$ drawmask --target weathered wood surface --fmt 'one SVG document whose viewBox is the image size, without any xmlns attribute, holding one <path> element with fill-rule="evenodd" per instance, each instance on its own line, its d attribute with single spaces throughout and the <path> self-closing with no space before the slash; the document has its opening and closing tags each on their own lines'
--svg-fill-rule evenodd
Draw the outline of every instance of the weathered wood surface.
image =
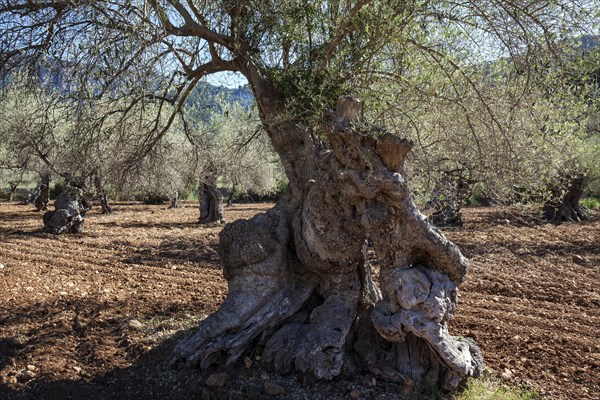
<svg viewBox="0 0 600 400">
<path fill-rule="evenodd" d="M 584 175 L 564 178 L 562 184 L 560 184 L 554 189 L 552 198 L 544 204 L 543 211 L 545 218 L 550 221 L 561 222 L 579 222 L 588 218 L 588 211 L 580 202 L 582 195 L 587 183 L 587 177 Z"/>
<path fill-rule="evenodd" d="M 224 222 L 222 195 L 218 190 L 216 186 L 216 179 L 206 179 L 199 184 L 198 190 L 199 212 L 200 210 L 199 223 Z"/>
<path fill-rule="evenodd" d="M 220 252 L 229 286 L 228 297 L 218 311 L 202 322 L 196 334 L 179 343 L 174 361 L 180 365 L 197 365 L 206 368 L 215 363 L 233 363 L 252 345 L 260 349 L 264 366 L 281 373 L 299 371 L 318 378 L 330 379 L 343 373 L 369 372 L 381 378 L 403 382 L 408 391 L 415 385 L 426 381 L 447 389 L 455 388 L 469 376 L 478 376 L 482 369 L 481 354 L 474 342 L 454 337 L 448 332 L 448 322 L 457 305 L 458 286 L 467 272 L 467 261 L 453 243 L 449 241 L 417 210 L 410 196 L 408 184 L 402 174 L 404 159 L 413 144 L 389 133 L 375 137 L 360 122 L 360 101 L 352 97 L 341 97 L 328 134 L 331 150 L 321 151 L 314 158 L 315 173 L 302 182 L 290 182 L 290 190 L 273 209 L 248 221 L 237 221 L 226 226 L 220 236 Z M 375 252 L 380 268 L 378 281 L 373 280 L 368 254 L 369 247 Z M 313 156 L 305 155 L 304 160 L 311 160 Z"/>
<path fill-rule="evenodd" d="M 80 193 L 74 191 L 61 194 L 54 204 L 55 210 L 46 212 L 43 217 L 44 226 L 43 232 L 56 234 L 69 233 L 79 233 L 83 231 L 85 215 L 90 206 Z"/>
</svg>

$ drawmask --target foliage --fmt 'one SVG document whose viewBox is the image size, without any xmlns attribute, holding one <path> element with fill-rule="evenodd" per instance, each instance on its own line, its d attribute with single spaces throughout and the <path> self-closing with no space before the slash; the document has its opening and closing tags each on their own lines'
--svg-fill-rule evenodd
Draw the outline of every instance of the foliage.
<svg viewBox="0 0 600 400">
<path fill-rule="evenodd" d="M 197 174 L 201 180 L 212 175 L 219 177 L 218 185 L 227 188 L 235 197 L 251 192 L 260 195 L 273 194 L 277 189 L 277 185 L 283 179 L 283 171 L 279 160 L 262 129 L 254 108 L 247 108 L 238 103 L 229 103 L 222 99 L 217 99 L 221 112 L 205 114 L 202 102 L 196 103 L 187 110 L 189 119 L 188 136 L 194 147 L 193 150 L 194 158 L 188 162 L 196 164 Z"/>
<path fill-rule="evenodd" d="M 51 186 L 49 194 L 49 198 L 52 199 L 57 199 L 60 195 L 61 194 L 67 190 L 67 188 L 64 182 L 58 181 L 60 182 L 56 182 Z"/>
<path fill-rule="evenodd" d="M 600 209 L 600 199 L 592 197 L 591 197 L 586 198 L 581 200 L 581 204 L 590 209 Z"/>
<path fill-rule="evenodd" d="M 85 132 L 104 132 L 114 145 L 119 167 L 112 171 L 102 159 L 85 168 L 98 168 L 124 189 L 143 169 L 157 175 L 157 181 L 170 183 L 173 175 L 188 175 L 165 190 L 180 189 L 192 176 L 155 146 L 185 149 L 166 136 L 186 128 L 183 116 L 210 87 L 202 83 L 203 77 L 220 72 L 238 72 L 246 78 L 257 101 L 262 125 L 267 132 L 286 119 L 310 131 L 321 123 L 323 110 L 333 107 L 338 94 L 352 92 L 369 101 L 370 118 L 416 140 L 411 173 L 416 177 L 417 196 L 426 198 L 443 183 L 456 179 L 483 183 L 488 197 L 500 202 L 514 202 L 514 187 L 531 193 L 533 197 L 544 197 L 557 178 L 574 173 L 596 174 L 598 133 L 586 138 L 585 132 L 597 132 L 596 95 L 587 89 L 597 82 L 598 68 L 587 33 L 597 33 L 600 6 L 597 1 L 468 2 L 442 1 L 293 1 L 276 3 L 260 0 L 230 2 L 226 7 L 217 2 L 124 1 L 68 2 L 53 0 L 39 5 L 23 0 L 0 2 L 0 26 L 6 34 L 0 46 L 0 73 L 11 77 L 17 69 L 34 71 L 62 97 L 75 98 L 88 115 L 105 115 L 106 119 Z M 220 146 L 212 132 L 194 142 L 208 155 Z M 196 169 L 207 171 L 207 164 L 221 159 L 222 155 L 193 163 Z M 229 166 L 219 165 L 224 181 L 233 188 Z M 195 110 L 187 117 L 209 123 L 210 117 Z M 264 187 L 255 176 L 242 178 L 246 183 Z M 87 163 L 90 153 L 78 151 L 80 161 Z M 131 136 L 115 135 L 118 130 L 131 132 Z M 158 186 L 155 181 L 142 183 L 142 187 Z M 114 154 L 105 144 L 102 154 Z M 574 43 L 574 34 L 582 37 L 581 43 Z M 156 165 L 169 165 L 170 172 Z M 218 105 L 203 103 L 214 110 Z"/>
<path fill-rule="evenodd" d="M 412 139 L 416 145 L 409 165 L 414 187 L 421 198 L 430 199 L 433 193 L 443 192 L 450 196 L 458 182 L 466 182 L 478 192 L 474 194 L 484 203 L 491 201 L 503 204 L 547 199 L 565 177 L 585 174 L 592 182 L 600 178 L 600 138 L 594 126 L 598 117 L 598 82 L 579 79 L 577 86 L 572 83 L 575 76 L 590 76 L 599 65 L 597 51 L 574 56 L 571 48 L 565 48 L 561 59 L 570 69 L 549 62 L 541 71 L 514 72 L 508 59 L 500 59 L 455 67 L 457 76 L 448 76 L 446 72 L 433 69 L 428 64 L 436 59 L 412 52 L 410 47 L 404 50 L 410 63 L 404 75 L 396 77 L 397 85 L 388 85 L 388 76 L 374 81 L 379 91 L 370 99 L 376 107 L 371 117 L 383 120 L 387 126 Z"/>
<path fill-rule="evenodd" d="M 197 102 L 190 104 L 187 138 L 182 123 L 174 123 L 149 147 L 144 146 L 157 112 L 152 106 L 147 105 L 125 115 L 111 112 L 111 107 L 126 106 L 126 102 L 79 101 L 75 103 L 67 99 L 60 99 L 55 92 L 43 92 L 37 85 L 15 81 L 5 89 L 5 96 L 0 99 L 2 106 L 2 118 L 8 122 L 0 128 L 2 165 L 19 165 L 18 171 L 51 171 L 55 176 L 70 185 L 83 185 L 92 190 L 94 176 L 99 175 L 105 188 L 111 188 L 121 197 L 127 197 L 139 192 L 143 198 L 169 198 L 176 192 L 185 197 L 196 188 L 198 179 L 212 164 L 223 185 L 236 190 L 239 194 L 251 191 L 262 195 L 273 192 L 282 174 L 279 162 L 264 135 L 260 135 L 260 127 L 252 110 L 239 104 L 232 104 L 218 97 L 196 98 Z M 7 170 L 2 181 L 11 179 Z M 54 191 L 64 189 L 63 184 L 54 187 Z M 206 104 L 218 106 L 207 110 Z"/>
</svg>

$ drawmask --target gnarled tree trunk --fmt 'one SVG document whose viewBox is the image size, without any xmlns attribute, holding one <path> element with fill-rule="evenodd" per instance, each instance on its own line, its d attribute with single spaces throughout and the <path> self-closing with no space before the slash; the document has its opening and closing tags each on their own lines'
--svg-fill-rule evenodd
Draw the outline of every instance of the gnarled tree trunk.
<svg viewBox="0 0 600 400">
<path fill-rule="evenodd" d="M 180 207 L 179 202 L 179 195 L 178 190 L 175 190 L 173 195 L 171 199 L 170 208 L 175 209 L 173 208 L 178 208 Z"/>
<path fill-rule="evenodd" d="M 566 179 L 564 184 L 556 188 L 553 193 L 552 199 L 548 201 L 544 204 L 543 212 L 545 217 L 548 221 L 565 222 L 565 221 L 578 222 L 587 219 L 587 213 L 585 207 L 579 203 L 587 183 L 586 175 L 579 175 L 574 177 Z"/>
<path fill-rule="evenodd" d="M 83 231 L 84 225 L 84 218 L 86 213 L 89 208 L 89 204 L 83 195 L 81 191 L 75 190 L 61 194 L 55 202 L 55 210 L 46 212 L 43 217 L 44 226 L 43 232 L 56 234 L 67 233 L 79 233 Z"/>
<path fill-rule="evenodd" d="M 14 197 L 15 194 L 21 182 L 19 181 L 12 181 L 10 182 L 9 182 L 8 201 L 11 202 L 13 201 Z"/>
<path fill-rule="evenodd" d="M 414 206 L 403 173 L 404 158 L 413 144 L 388 133 L 376 140 L 358 129 L 361 101 L 345 96 L 339 100 L 333 121 L 327 129 L 331 150 L 323 151 L 312 138 L 310 130 L 301 130 L 297 124 L 276 122 L 267 128 L 275 148 L 281 156 L 290 182 L 287 192 L 274 208 L 249 220 L 240 220 L 226 226 L 221 234 L 219 251 L 224 265 L 224 275 L 229 285 L 229 293 L 220 309 L 202 322 L 196 334 L 178 343 L 174 362 L 207 368 L 216 363 L 231 364 L 237 360 L 249 346 L 258 346 L 265 366 L 281 373 L 299 371 L 318 378 L 331 379 L 345 372 L 351 374 L 367 371 L 381 378 L 402 382 L 409 391 L 414 385 L 426 382 L 448 389 L 454 388 L 467 377 L 479 375 L 482 369 L 481 354 L 473 341 L 450 336 L 447 324 L 457 304 L 458 287 L 467 272 L 467 262 L 456 246 L 445 238 Z M 378 281 L 374 282 L 367 254 L 370 242 L 381 266 Z M 261 103 L 261 113 L 273 112 L 269 104 Z"/>
<path fill-rule="evenodd" d="M 108 214 L 112 213 L 112 208 L 110 204 L 108 194 L 103 185 L 102 180 L 98 174 L 95 174 L 94 179 L 94 183 L 95 189 L 99 198 L 101 206 L 101 213 Z"/>
<path fill-rule="evenodd" d="M 216 177 L 208 177 L 199 183 L 198 192 L 199 210 L 200 212 L 199 223 L 224 222 L 222 196 L 216 186 Z"/>
<path fill-rule="evenodd" d="M 451 174 L 447 174 L 442 181 L 437 184 L 432 197 L 428 204 L 433 210 L 430 217 L 431 222 L 437 226 L 463 226 L 461 209 L 471 193 L 473 182 L 459 175 Z"/>
<path fill-rule="evenodd" d="M 50 186 L 50 174 L 46 172 L 46 173 L 40 173 L 39 194 L 35 200 L 35 206 L 37 211 L 42 211 L 48 209 L 49 196 Z"/>
</svg>

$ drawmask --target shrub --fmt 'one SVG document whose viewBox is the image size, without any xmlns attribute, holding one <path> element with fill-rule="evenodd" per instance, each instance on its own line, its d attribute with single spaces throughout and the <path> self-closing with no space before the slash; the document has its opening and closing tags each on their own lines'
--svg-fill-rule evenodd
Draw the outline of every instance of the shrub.
<svg viewBox="0 0 600 400">
<path fill-rule="evenodd" d="M 63 182 L 56 182 L 55 184 L 51 186 L 49 193 L 50 200 L 51 199 L 57 199 L 61 194 L 67 190 L 67 185 Z"/>
<path fill-rule="evenodd" d="M 580 203 L 586 207 L 590 209 L 600 209 L 600 199 L 599 199 L 592 197 L 587 197 L 589 198 L 582 199 Z"/>
</svg>

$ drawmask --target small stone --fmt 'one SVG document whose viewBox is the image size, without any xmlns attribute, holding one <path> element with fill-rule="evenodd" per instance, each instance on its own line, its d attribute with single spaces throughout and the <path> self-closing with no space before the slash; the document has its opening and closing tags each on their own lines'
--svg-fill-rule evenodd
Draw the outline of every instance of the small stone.
<svg viewBox="0 0 600 400">
<path fill-rule="evenodd" d="M 222 373 L 211 374 L 207 379 L 205 383 L 207 386 L 212 387 L 224 387 L 229 378 L 229 375 L 224 372 Z"/>
<path fill-rule="evenodd" d="M 6 266 L 0 263 L 0 270 L 4 269 L 5 267 Z"/>
<path fill-rule="evenodd" d="M 81 373 L 82 369 L 82 368 L 78 366 L 74 366 L 72 367 L 74 371 L 78 373 L 78 374 Z"/>
<path fill-rule="evenodd" d="M 541 352 L 545 351 L 542 345 L 537 344 L 529 347 L 529 351 L 536 352 Z"/>
<path fill-rule="evenodd" d="M 513 375 L 511 370 L 507 368 L 505 368 L 503 373 L 501 375 L 502 378 L 507 380 L 511 378 L 512 376 Z"/>
<path fill-rule="evenodd" d="M 201 400 L 210 400 L 211 398 L 210 390 L 208 388 L 204 387 L 201 391 L 201 397 L 200 395 Z"/>
<path fill-rule="evenodd" d="M 276 396 L 284 393 L 285 389 L 279 385 L 269 382 L 265 382 L 264 387 L 264 393 L 270 396 Z"/>
<path fill-rule="evenodd" d="M 354 399 L 358 399 L 362 397 L 362 393 L 357 389 L 352 389 L 349 394 L 350 398 Z"/>
<path fill-rule="evenodd" d="M 35 377 L 35 373 L 32 371 L 27 370 L 17 376 L 17 380 L 20 382 L 26 382 L 30 380 Z"/>
<path fill-rule="evenodd" d="M 128 322 L 129 327 L 137 330 L 142 329 L 143 325 L 140 321 L 136 319 L 133 319 Z"/>
<path fill-rule="evenodd" d="M 578 255 L 572 255 L 572 261 L 578 264 L 586 264 L 590 261 L 588 259 L 582 256 Z"/>
<path fill-rule="evenodd" d="M 27 365 L 27 367 L 26 367 L 28 371 L 35 371 L 37 368 L 33 365 Z"/>
</svg>

